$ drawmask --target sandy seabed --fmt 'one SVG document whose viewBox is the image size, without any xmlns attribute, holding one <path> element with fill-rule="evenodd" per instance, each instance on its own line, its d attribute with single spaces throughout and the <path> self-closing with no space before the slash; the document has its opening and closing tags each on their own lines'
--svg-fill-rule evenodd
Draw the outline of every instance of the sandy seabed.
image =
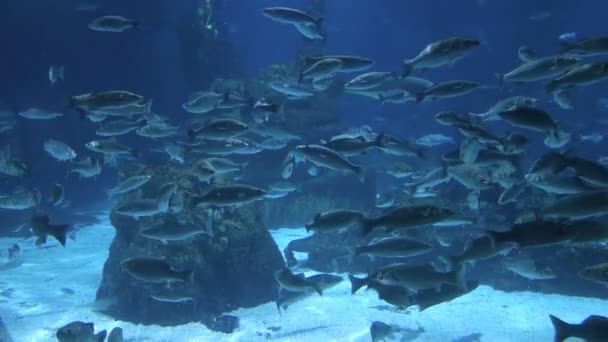
<svg viewBox="0 0 608 342">
<path fill-rule="evenodd" d="M 55 332 L 60 327 L 74 320 L 93 322 L 97 331 L 118 326 L 123 328 L 126 341 L 174 342 L 215 341 L 370 341 L 369 326 L 375 320 L 398 326 L 404 329 L 395 336 L 394 341 L 470 341 L 553 341 L 553 330 L 547 314 L 554 314 L 567 321 L 579 322 L 591 314 L 607 315 L 608 301 L 590 298 L 550 295 L 529 292 L 505 293 L 486 286 L 480 286 L 474 291 L 451 302 L 438 305 L 421 312 L 414 309 L 399 312 L 378 299 L 374 291 L 360 291 L 354 295 L 350 295 L 350 285 L 345 274 L 343 282 L 325 292 L 323 297 L 314 296 L 293 305 L 280 316 L 274 302 L 249 309 L 239 309 L 229 314 L 240 317 L 240 326 L 233 334 L 224 334 L 211 331 L 201 324 L 193 323 L 174 327 L 146 326 L 117 321 L 96 311 L 94 301 L 97 288 L 101 280 L 102 269 L 114 231 L 106 218 L 104 223 L 81 229 L 75 241 L 69 240 L 66 248 L 62 248 L 54 240 L 45 248 L 33 247 L 33 238 L 22 243 L 23 264 L 16 268 L 0 271 L 0 314 L 15 341 L 43 342 L 55 341 Z M 307 235 L 303 229 L 280 229 L 272 232 L 281 251 L 290 240 Z M 0 239 L 0 247 L 3 251 L 17 241 L 16 239 Z"/>
</svg>

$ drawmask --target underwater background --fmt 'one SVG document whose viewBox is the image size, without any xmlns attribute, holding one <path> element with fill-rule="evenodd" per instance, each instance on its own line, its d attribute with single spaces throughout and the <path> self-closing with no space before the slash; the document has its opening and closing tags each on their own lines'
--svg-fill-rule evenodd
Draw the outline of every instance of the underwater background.
<svg viewBox="0 0 608 342">
<path fill-rule="evenodd" d="M 5 2 L 0 13 L 0 332 L 0 341 L 559 341 L 571 338 L 608 342 L 606 245 L 608 238 L 608 158 L 606 136 L 608 125 L 608 34 L 603 26 L 605 6 L 601 2 L 466 0 L 461 1 L 335 0 L 131 0 L 85 0 L 41 1 L 26 0 Z"/>
</svg>

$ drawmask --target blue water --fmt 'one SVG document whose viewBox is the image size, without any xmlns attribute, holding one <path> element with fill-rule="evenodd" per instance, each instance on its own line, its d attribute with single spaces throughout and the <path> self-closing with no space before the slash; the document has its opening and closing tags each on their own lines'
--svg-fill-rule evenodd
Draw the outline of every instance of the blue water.
<svg viewBox="0 0 608 342">
<path fill-rule="evenodd" d="M 0 269 L 0 315 L 14 341 L 55 341 L 55 330 L 73 320 L 94 321 L 104 329 L 111 329 L 114 318 L 92 310 L 114 233 L 108 218 L 114 206 L 126 197 L 107 198 L 106 193 L 137 166 L 170 167 L 185 173 L 186 166 L 170 161 L 161 148 L 179 137 L 149 139 L 131 133 L 116 138 L 134 151 L 134 158 L 105 163 L 101 175 L 86 180 L 68 172 L 72 164 L 53 159 L 43 148 L 44 141 L 59 140 L 75 150 L 78 161 L 90 155 L 103 161 L 103 156 L 86 148 L 84 144 L 99 138 L 95 133 L 99 126 L 68 105 L 71 96 L 116 89 L 131 91 L 153 101 L 153 111 L 180 128 L 179 138 L 186 138 L 193 116 L 182 107 L 192 92 L 209 89 L 221 79 L 255 83 L 260 94 L 276 96 L 259 77 L 273 65 L 290 65 L 300 69 L 306 47 L 317 44 L 321 53 L 367 57 L 374 61 L 373 68 L 357 73 L 341 73 L 336 76 L 337 93 L 317 91 L 312 100 L 281 100 L 286 109 L 284 124 L 301 138 L 280 150 L 230 157 L 248 167 L 242 175 L 202 182 L 189 189 L 177 189 L 187 197 L 226 183 L 244 183 L 265 188 L 281 178 L 283 160 L 299 144 L 314 144 L 367 124 L 374 132 L 412 142 L 427 134 L 445 134 L 457 142 L 428 149 L 429 159 L 390 156 L 374 151 L 351 158 L 367 170 L 364 182 L 343 173 L 324 170 L 319 177 L 306 174 L 306 167 L 298 166 L 291 180 L 299 190 L 264 207 L 271 199 L 244 206 L 256 212 L 282 251 L 290 241 L 310 236 L 302 228 L 317 212 L 349 206 L 374 217 L 387 211 L 373 206 L 376 196 L 386 192 L 405 193 L 407 180 L 388 177 L 385 171 L 392 162 L 405 161 L 419 171 L 443 166 L 441 155 L 458 147 L 462 138 L 456 129 L 438 124 L 433 118 L 437 112 L 481 113 L 505 97 L 523 95 L 537 98 L 539 106 L 574 137 L 593 134 L 604 137 L 608 131 L 607 81 L 568 90 L 575 109 L 563 110 L 545 90 L 544 82 L 502 85 L 498 78 L 521 64 L 516 51 L 525 44 L 542 57 L 560 53 L 560 40 L 574 43 L 585 38 L 606 36 L 605 15 L 607 5 L 599 1 L 391 0 L 131 0 L 86 0 L 44 1 L 5 1 L 0 11 L 0 109 L 16 123 L 12 129 L 0 132 L 0 148 L 30 167 L 28 174 L 18 177 L 0 173 L 0 199 L 25 190 L 40 193 L 41 201 L 23 210 L 0 209 L 0 260 L 8 262 L 7 249 L 17 243 L 23 260 Z M 529 252 L 531 257 L 553 268 L 559 276 L 553 280 L 515 279 L 498 261 L 473 268 L 468 277 L 480 281 L 481 288 L 429 313 L 395 311 L 370 291 L 352 300 L 346 273 L 362 274 L 384 264 L 366 260 L 344 266 L 348 255 L 318 254 L 325 258 L 295 272 L 340 274 L 345 280 L 329 293 L 328 303 L 314 297 L 306 307 L 294 307 L 302 316 L 283 320 L 275 315 L 272 301 L 247 309 L 234 308 L 242 324 L 234 333 L 217 335 L 202 324 L 164 327 L 155 324 L 153 338 L 135 323 L 117 318 L 125 328 L 125 340 L 182 341 L 232 340 L 327 341 L 367 341 L 370 323 L 380 319 L 392 324 L 408 321 L 404 340 L 439 341 L 481 333 L 480 341 L 551 340 L 553 332 L 548 313 L 579 322 L 591 314 L 607 315 L 605 286 L 577 278 L 579 269 L 605 261 L 605 246 L 596 241 L 588 245 L 572 247 L 569 243 Z M 482 42 L 474 51 L 451 65 L 414 73 L 430 81 L 473 80 L 483 85 L 470 94 L 426 103 L 384 104 L 371 98 L 342 93 L 342 85 L 360 73 L 371 71 L 400 72 L 403 60 L 415 57 L 428 43 L 454 36 L 469 37 Z M 418 235 L 414 237 L 433 240 L 433 256 L 415 261 L 427 264 L 439 255 L 459 253 L 466 243 L 487 229 L 506 228 L 529 209 L 533 198 L 540 207 L 558 198 L 535 189 L 524 194 L 528 201 L 498 208 L 496 198 L 503 189 L 482 192 L 482 209 L 461 212 L 480 219 L 472 229 L 455 232 L 455 242 L 444 250 L 436 236 Z M 261 14 L 265 7 L 285 6 L 304 10 L 319 5 L 325 41 L 314 44 L 304 39 L 292 25 L 278 23 Z M 77 230 L 65 249 L 50 237 L 46 246 L 36 246 L 29 228 L 33 214 L 47 214 L 53 223 L 68 223 Z M 493 122 L 487 125 L 498 137 L 514 131 L 530 137 L 530 145 L 516 162 L 520 178 L 538 157 L 549 150 L 539 133 Z M 89 22 L 103 15 L 119 15 L 139 21 L 141 28 L 120 33 L 97 32 L 88 28 Z M 574 140 L 554 151 L 595 161 L 606 156 L 606 140 L 581 142 Z M 469 190 L 452 184 L 437 199 L 461 210 Z M 16 114 L 34 107 L 65 114 L 54 120 L 28 120 Z M 45 282 L 77 291 L 75 299 L 66 300 L 66 310 L 52 310 L 69 296 L 55 288 L 50 293 L 36 283 Z M 63 185 L 66 207 L 50 207 L 47 200 L 55 183 Z M 458 314 L 490 317 L 483 324 L 459 326 Z M 50 85 L 49 67 L 65 66 L 65 79 Z M 516 314 L 527 315 L 507 328 L 491 326 Z M 251 124 L 250 104 L 231 117 Z M 93 265 L 80 277 L 70 259 Z M 324 112 L 326 116 L 303 125 L 307 112 Z M 355 324 L 345 323 L 356 310 L 366 311 Z M 225 116 L 229 111 L 215 110 L 202 121 Z M 605 62 L 606 54 L 583 59 L 587 62 Z M 281 325 L 281 334 L 263 330 L 272 324 Z M 605 212 L 591 216 L 606 225 Z M 232 208 L 217 213 L 223 223 Z M 561 257 L 573 262 L 560 271 Z M 427 334 L 415 334 L 417 322 Z M 247 136 L 259 142 L 265 138 L 252 134 Z M 293 235 L 277 228 L 293 227 Z M 568 313 L 568 304 L 582 308 Z M 492 306 L 504 309 L 502 313 L 492 313 Z M 326 244 L 353 243 L 340 239 Z M 372 306 L 388 306 L 388 310 L 375 310 Z M 257 101 L 257 94 L 242 94 Z M 487 227 L 500 220 L 502 227 Z M 493 305 L 481 305 L 486 299 Z"/>
</svg>

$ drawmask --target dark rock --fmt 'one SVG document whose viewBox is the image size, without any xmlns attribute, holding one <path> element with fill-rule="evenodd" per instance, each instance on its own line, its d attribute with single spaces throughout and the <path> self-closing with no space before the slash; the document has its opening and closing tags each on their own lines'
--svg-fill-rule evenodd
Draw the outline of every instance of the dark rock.
<svg viewBox="0 0 608 342">
<path fill-rule="evenodd" d="M 141 218 L 137 221 L 125 216 L 111 214 L 111 221 L 116 230 L 116 235 L 110 247 L 109 255 L 104 266 L 102 281 L 97 292 L 97 299 L 110 304 L 105 311 L 117 319 L 146 324 L 175 325 L 191 322 L 202 322 L 229 331 L 231 321 L 220 315 L 241 307 L 252 307 L 278 299 L 277 286 L 273 276 L 274 271 L 284 266 L 282 256 L 269 232 L 262 223 L 258 206 L 252 204 L 235 209 L 210 210 L 206 209 L 183 210 L 179 215 L 158 215 L 153 218 Z M 166 262 L 173 268 L 180 271 L 194 271 L 193 283 L 181 284 L 150 284 L 136 280 L 123 271 L 120 262 L 134 256 L 164 257 Z M 214 237 L 201 235 L 181 243 L 170 243 L 166 244 L 140 236 L 139 230 L 152 224 L 163 224 L 170 227 L 181 222 L 202 227 L 211 224 Z M 181 294 L 194 300 L 175 302 L 156 301 L 151 295 L 161 293 Z M 145 198 L 153 196 L 152 190 L 159 185 L 151 181 L 143 187 L 141 196 Z M 163 172 L 170 179 L 169 170 L 155 172 Z M 175 179 L 180 188 L 185 183 Z"/>
<path fill-rule="evenodd" d="M 204 322 L 208 328 L 214 331 L 225 333 L 231 333 L 238 328 L 239 324 L 239 318 L 235 316 L 229 315 L 222 315 L 213 318 L 213 319 L 207 322 Z"/>
</svg>

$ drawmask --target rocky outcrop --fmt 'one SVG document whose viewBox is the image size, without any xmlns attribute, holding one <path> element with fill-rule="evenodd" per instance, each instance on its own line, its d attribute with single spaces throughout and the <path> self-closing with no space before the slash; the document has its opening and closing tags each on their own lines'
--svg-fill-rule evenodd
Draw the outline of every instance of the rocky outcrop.
<svg viewBox="0 0 608 342">
<path fill-rule="evenodd" d="M 235 209 L 203 209 L 183 210 L 178 214 L 157 215 L 152 218 L 135 219 L 113 213 L 110 219 L 117 232 L 111 245 L 108 259 L 104 265 L 103 278 L 97 293 L 97 300 L 107 304 L 107 313 L 117 318 L 137 323 L 171 325 L 193 322 L 202 322 L 212 329 L 229 332 L 236 328 L 238 320 L 233 317 L 220 315 L 241 307 L 252 307 L 276 299 L 278 295 L 273 273 L 283 266 L 283 259 L 274 241 L 262 222 L 258 205 L 249 205 Z M 153 284 L 136 280 L 124 271 L 120 263 L 128 257 L 161 257 L 176 270 L 194 272 L 193 281 L 189 283 Z M 146 227 L 152 225 L 163 225 L 169 229 L 177 225 L 187 224 L 208 227 L 213 236 L 201 235 L 182 242 L 165 243 L 141 236 L 139 232 Z M 143 188 L 143 197 L 150 196 L 150 191 L 159 185 L 152 181 Z M 160 301 L 152 297 L 174 297 L 174 302 Z M 185 185 L 176 181 L 181 186 Z"/>
</svg>

